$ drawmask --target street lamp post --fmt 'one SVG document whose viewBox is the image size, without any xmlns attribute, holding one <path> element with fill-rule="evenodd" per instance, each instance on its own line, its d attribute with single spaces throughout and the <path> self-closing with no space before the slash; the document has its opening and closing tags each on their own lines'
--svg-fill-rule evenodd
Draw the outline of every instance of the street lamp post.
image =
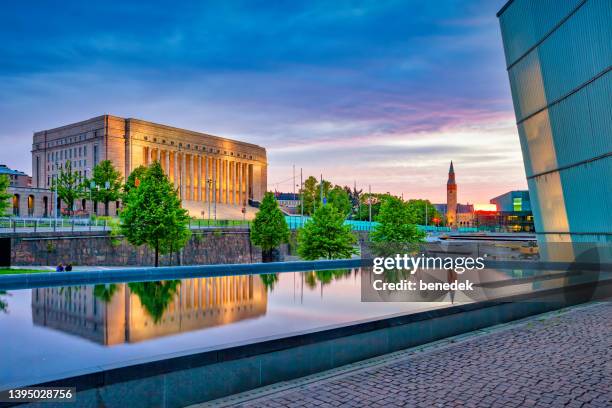
<svg viewBox="0 0 612 408">
<path fill-rule="evenodd" d="M 369 207 L 369 221 L 371 224 L 372 220 L 372 206 L 371 208 L 372 202 L 371 189 L 371 185 L 369 185 L 369 195 L 368 199 Z"/>
<path fill-rule="evenodd" d="M 211 208 L 212 188 L 212 182 L 213 182 L 212 178 L 208 178 L 210 179 L 207 179 L 208 189 L 209 194 L 208 195 L 208 224 L 210 227 L 210 220 Z"/>
<path fill-rule="evenodd" d="M 58 198 L 57 187 L 57 175 L 53 173 L 52 178 L 52 186 L 54 187 L 53 191 L 53 195 L 52 202 L 54 218 L 57 218 L 57 202 Z M 56 164 L 56 172 L 57 170 L 57 162 Z"/>
<path fill-rule="evenodd" d="M 89 191 L 90 206 L 93 206 L 92 199 L 92 182 L 95 186 L 95 183 L 92 178 L 92 181 L 90 182 Z M 90 169 L 89 167 L 85 169 L 85 178 L 87 181 L 87 176 L 88 170 L 91 174 L 91 167 Z"/>
</svg>

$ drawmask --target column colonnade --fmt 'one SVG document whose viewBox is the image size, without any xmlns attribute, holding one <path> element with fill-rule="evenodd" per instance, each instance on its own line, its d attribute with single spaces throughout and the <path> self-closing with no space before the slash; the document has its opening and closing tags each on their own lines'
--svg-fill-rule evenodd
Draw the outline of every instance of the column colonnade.
<svg viewBox="0 0 612 408">
<path fill-rule="evenodd" d="M 252 184 L 250 168 L 251 164 L 236 157 L 221 156 L 202 151 L 187 150 L 173 147 L 169 149 L 153 146 L 143 146 L 143 163 L 147 166 L 158 160 L 163 170 L 178 191 L 183 200 L 209 202 L 239 206 L 245 206 L 251 193 L 249 189 Z"/>
</svg>

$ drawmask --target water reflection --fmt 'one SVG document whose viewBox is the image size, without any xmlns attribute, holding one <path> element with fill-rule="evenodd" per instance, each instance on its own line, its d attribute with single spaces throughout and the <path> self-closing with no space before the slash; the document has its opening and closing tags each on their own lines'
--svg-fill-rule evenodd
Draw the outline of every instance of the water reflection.
<svg viewBox="0 0 612 408">
<path fill-rule="evenodd" d="M 139 342 L 153 338 L 225 324 L 265 315 L 267 307 L 267 285 L 258 276 L 228 276 L 222 277 L 150 282 L 53 288 L 32 289 L 32 317 L 35 325 L 52 328 L 83 337 L 104 345 Z"/>
<path fill-rule="evenodd" d="M 307 286 L 312 289 L 316 288 L 318 284 L 322 285 L 329 285 L 333 280 L 337 280 L 351 275 L 353 270 L 349 269 L 341 269 L 337 270 L 325 270 L 311 271 L 304 274 L 304 280 Z"/>
<path fill-rule="evenodd" d="M 256 276 L 232 276 L 149 282 L 138 282 L 115 284 L 101 284 L 93 286 L 77 286 L 32 289 L 32 318 L 35 325 L 51 328 L 82 337 L 103 345 L 132 343 L 173 334 L 217 326 L 263 316 L 267 313 L 268 296 L 279 284 L 279 273 L 273 273 Z M 323 287 L 337 280 L 359 274 L 358 269 L 340 269 L 342 270 L 314 271 L 293 274 L 300 277 L 299 285 L 294 285 L 294 290 L 315 290 L 320 287 L 322 297 Z"/>
<path fill-rule="evenodd" d="M 8 310 L 8 305 L 7 301 L 3 299 L 3 296 L 7 296 L 7 295 L 6 291 L 0 291 L 0 312 L 6 313 Z"/>
</svg>

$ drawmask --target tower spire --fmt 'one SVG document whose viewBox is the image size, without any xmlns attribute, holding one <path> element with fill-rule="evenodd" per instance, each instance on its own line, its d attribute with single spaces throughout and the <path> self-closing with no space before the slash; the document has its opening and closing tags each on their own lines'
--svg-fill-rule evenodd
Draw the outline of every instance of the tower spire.
<svg viewBox="0 0 612 408">
<path fill-rule="evenodd" d="M 451 161 L 448 175 L 447 188 L 447 207 L 446 216 L 448 225 L 452 227 L 456 227 L 457 205 L 457 185 L 456 183 L 453 162 Z"/>
<path fill-rule="evenodd" d="M 452 160 L 451 161 L 448 174 L 448 180 L 447 184 L 455 184 L 455 175 L 454 168 Z"/>
</svg>

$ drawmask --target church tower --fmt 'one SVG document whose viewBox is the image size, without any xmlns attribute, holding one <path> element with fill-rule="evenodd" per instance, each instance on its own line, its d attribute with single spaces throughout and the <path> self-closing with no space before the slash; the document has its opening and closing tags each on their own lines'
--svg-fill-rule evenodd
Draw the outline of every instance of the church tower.
<svg viewBox="0 0 612 408">
<path fill-rule="evenodd" d="M 453 166 L 453 162 L 451 161 L 448 175 L 447 188 L 447 213 L 446 211 L 447 224 L 452 227 L 456 226 L 457 197 L 457 187 L 455 179 L 455 174 Z"/>
</svg>

